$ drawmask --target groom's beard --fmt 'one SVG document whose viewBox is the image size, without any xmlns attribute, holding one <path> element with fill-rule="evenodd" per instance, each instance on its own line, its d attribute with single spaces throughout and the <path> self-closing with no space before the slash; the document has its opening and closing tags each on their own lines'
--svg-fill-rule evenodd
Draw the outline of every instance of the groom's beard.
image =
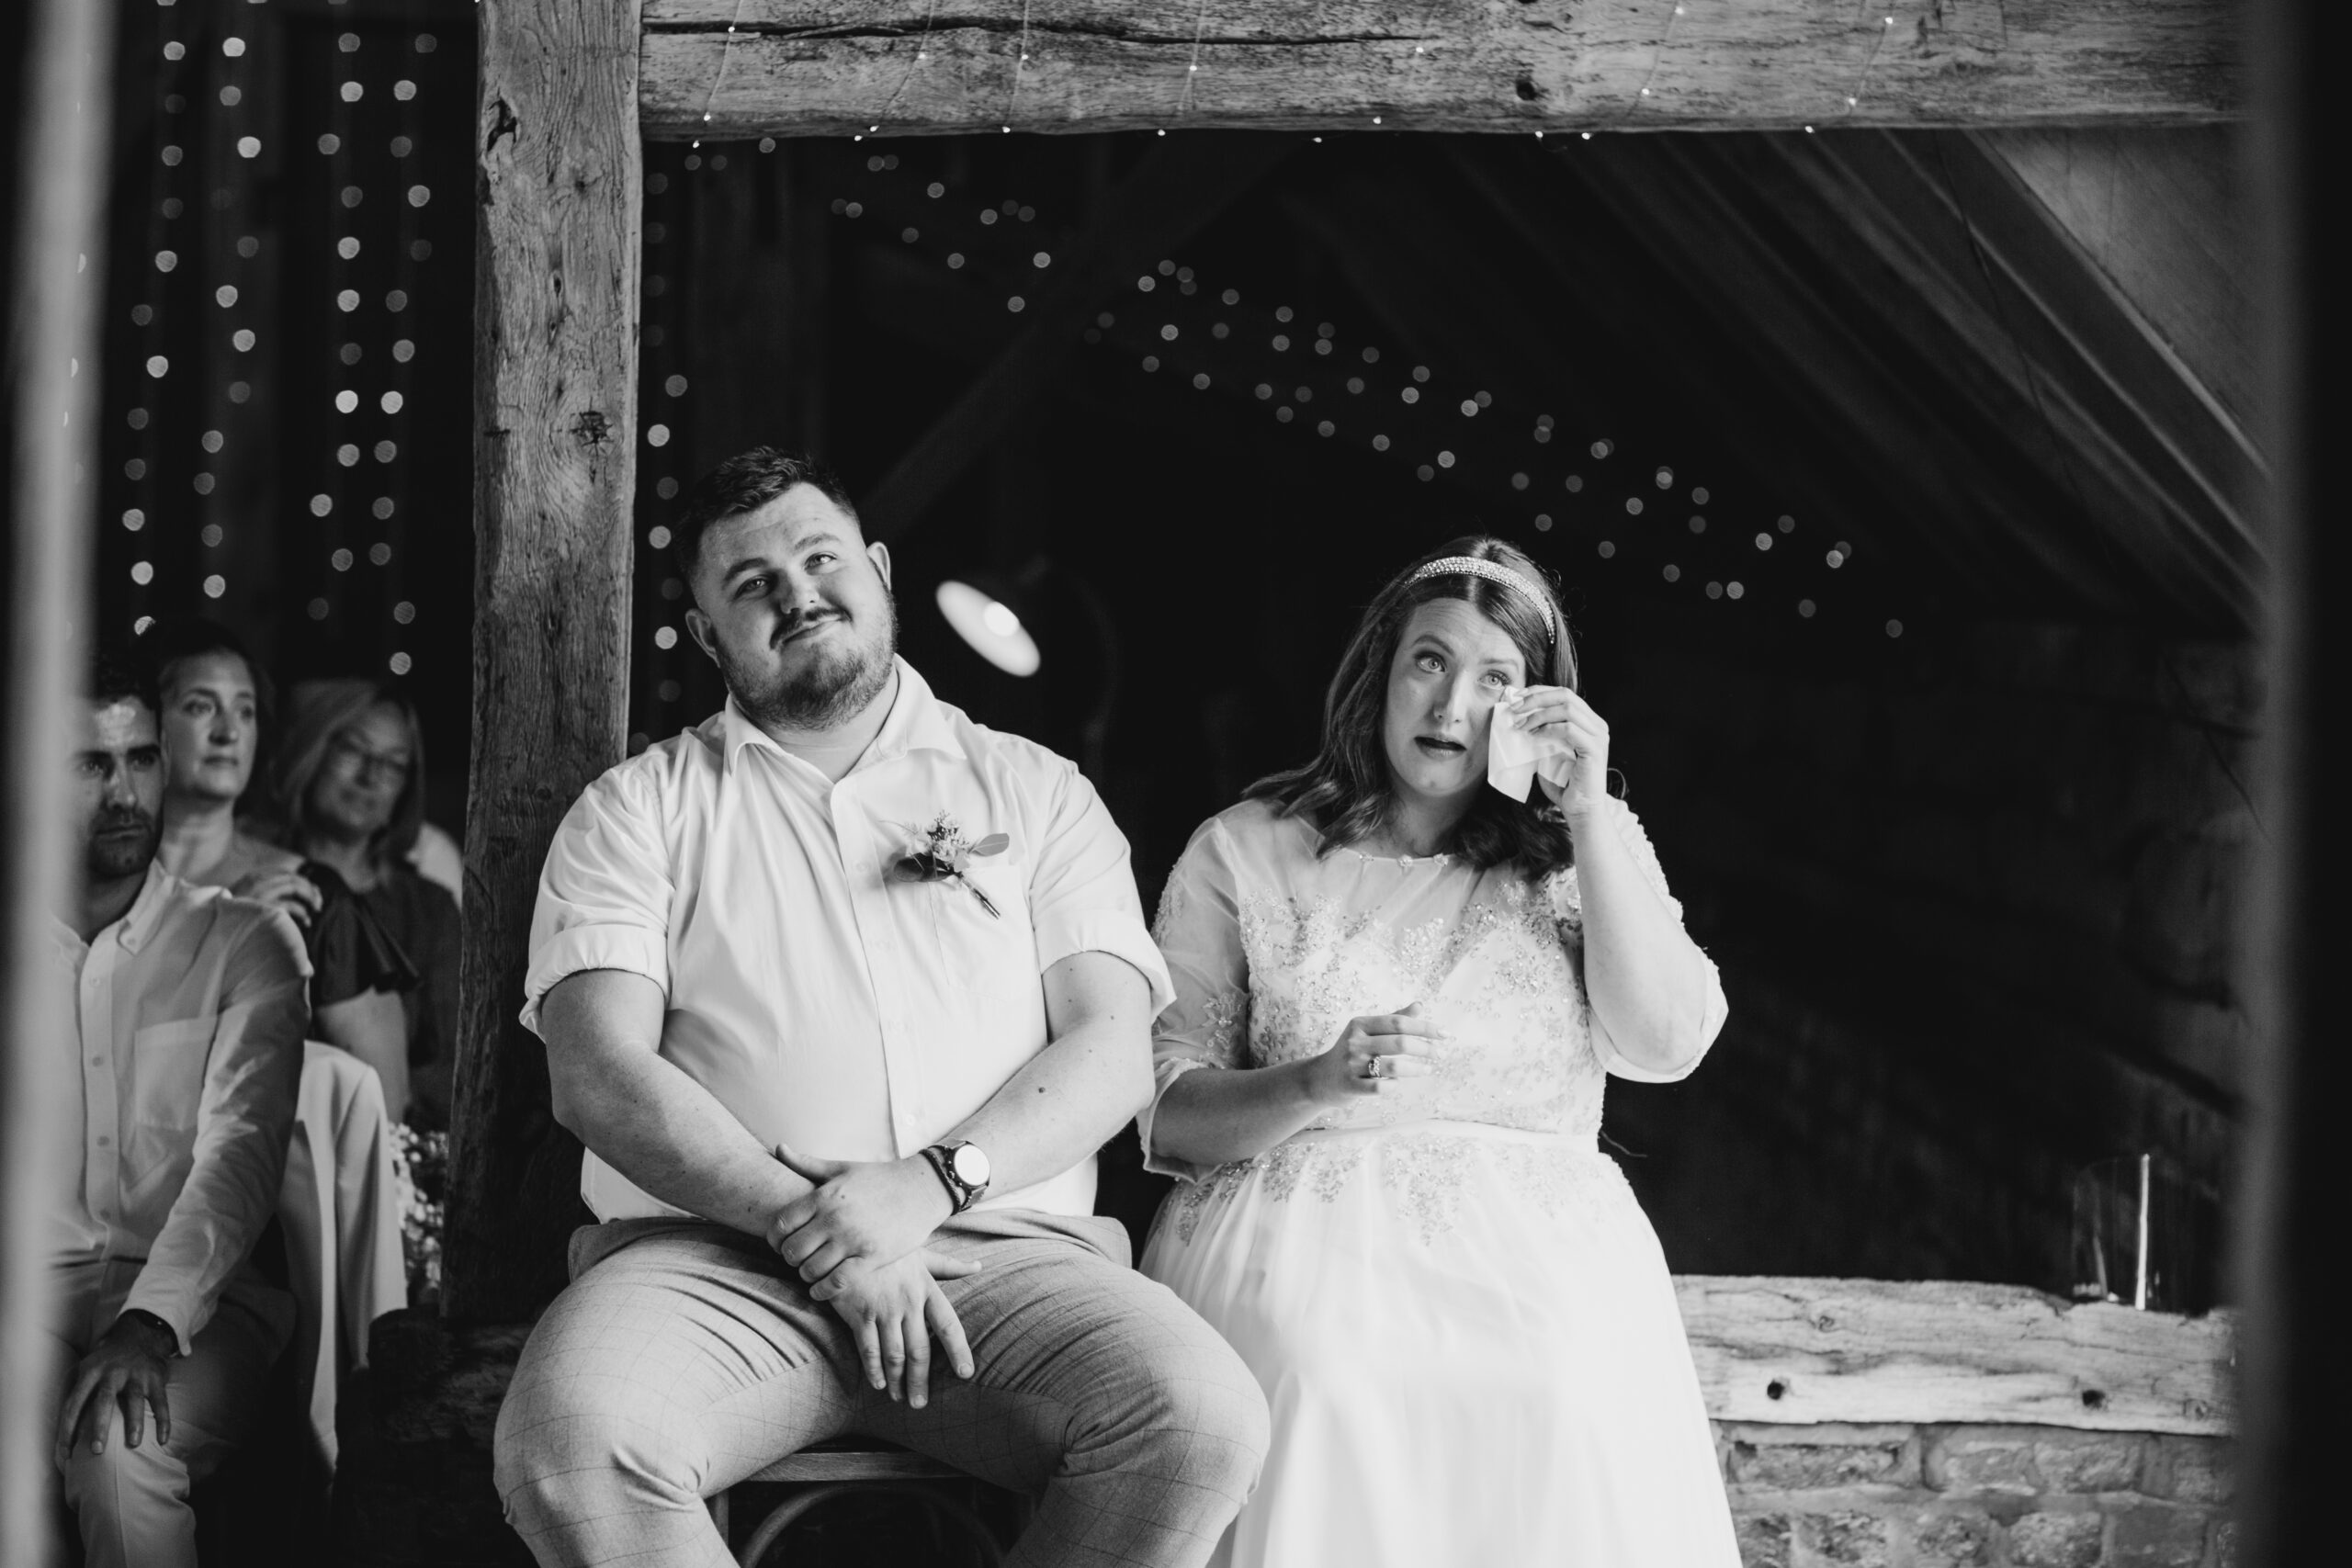
<svg viewBox="0 0 2352 1568">
<path fill-rule="evenodd" d="M 758 724 L 821 731 L 859 713 L 887 686 L 891 674 L 897 626 L 895 599 L 885 598 L 886 620 L 875 635 L 845 641 L 812 653 L 789 671 L 742 668 L 721 646 L 718 660 L 725 683 L 747 716 Z M 798 618 L 778 630 L 779 638 L 801 628 L 808 620 Z M 844 613 L 834 611 L 820 618 L 848 620 Z"/>
</svg>

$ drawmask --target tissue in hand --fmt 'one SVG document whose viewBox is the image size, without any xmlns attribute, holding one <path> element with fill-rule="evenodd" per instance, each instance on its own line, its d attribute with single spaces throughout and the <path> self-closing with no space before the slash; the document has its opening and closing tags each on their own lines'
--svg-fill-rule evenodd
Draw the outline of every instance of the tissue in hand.
<svg viewBox="0 0 2352 1568">
<path fill-rule="evenodd" d="M 1526 693 L 1524 687 L 1508 687 L 1491 715 L 1488 742 L 1488 784 L 1517 801 L 1527 799 L 1534 779 L 1540 775 L 1557 787 L 1566 786 L 1575 757 L 1565 739 L 1532 734 L 1522 727 L 1521 711 Z"/>
</svg>

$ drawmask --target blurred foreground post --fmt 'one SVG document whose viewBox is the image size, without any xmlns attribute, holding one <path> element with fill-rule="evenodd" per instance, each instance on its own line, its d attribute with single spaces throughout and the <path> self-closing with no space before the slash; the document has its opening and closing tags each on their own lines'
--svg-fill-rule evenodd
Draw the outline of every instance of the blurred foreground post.
<svg viewBox="0 0 2352 1568">
<path fill-rule="evenodd" d="M 2339 1465 L 2344 1400 L 2352 1396 L 2352 1340 L 2342 1331 L 2346 1176 L 2343 1125 L 2352 1097 L 2352 1056 L 2343 1043 L 2337 964 L 2346 950 L 2346 546 L 2343 461 L 2327 457 L 2343 430 L 2325 389 L 2340 380 L 2347 342 L 2341 152 L 2330 153 L 2337 130 L 2335 43 L 2348 31 L 2345 7 L 2317 0 L 2262 0 L 2250 9 L 2256 112 L 2252 169 L 2263 213 L 2259 243 L 2267 297 L 2267 446 L 2275 464 L 2268 631 L 2268 721 L 2261 872 L 2245 951 L 2256 1015 L 2252 1134 L 2238 1287 L 2247 1310 L 2243 1367 L 2246 1484 L 2241 1495 L 2246 1563 L 2273 1568 L 2342 1559 Z"/>
<path fill-rule="evenodd" d="M 69 1055 L 58 1048 L 62 993 L 52 984 L 47 928 L 67 866 L 62 787 L 68 775 L 54 743 L 83 654 L 96 485 L 85 481 L 97 455 L 93 427 L 98 367 L 96 330 L 103 252 L 96 231 L 103 208 L 113 7 L 85 0 L 28 0 L 0 9 L 0 56 L 13 67 L 0 166 L 7 307 L 0 492 L 6 494 L 6 549 L 0 553 L 0 896 L 6 921 L 0 956 L 0 1568 L 33 1568 L 49 1561 L 50 1426 L 54 1415 L 30 1395 L 41 1381 L 51 1138 Z"/>
</svg>

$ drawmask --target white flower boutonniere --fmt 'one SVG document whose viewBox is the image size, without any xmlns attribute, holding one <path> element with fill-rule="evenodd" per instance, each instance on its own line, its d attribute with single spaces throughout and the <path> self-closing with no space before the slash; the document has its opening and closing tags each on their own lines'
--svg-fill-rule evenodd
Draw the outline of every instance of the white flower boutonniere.
<svg viewBox="0 0 2352 1568">
<path fill-rule="evenodd" d="M 971 860 L 1002 853 L 1010 845 L 1007 834 L 992 833 L 975 842 L 967 840 L 962 828 L 950 814 L 942 812 L 925 828 L 916 831 L 917 843 L 889 864 L 888 881 L 909 883 L 955 882 L 968 891 L 992 918 L 1001 918 L 1000 911 L 981 888 L 966 875 Z"/>
</svg>

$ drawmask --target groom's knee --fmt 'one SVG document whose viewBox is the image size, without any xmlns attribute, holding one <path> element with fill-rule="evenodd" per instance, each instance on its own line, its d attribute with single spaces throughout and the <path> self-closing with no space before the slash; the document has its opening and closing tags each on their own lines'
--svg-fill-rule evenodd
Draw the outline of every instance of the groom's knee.
<svg viewBox="0 0 2352 1568">
<path fill-rule="evenodd" d="M 527 1357 L 499 1411 L 494 1438 L 494 1482 L 509 1519 L 526 1530 L 534 1524 L 589 1517 L 619 1505 L 675 1507 L 693 1501 L 699 1494 L 698 1447 L 687 1424 L 678 1421 L 658 1390 L 594 1371 L 565 1376 L 559 1368 L 533 1365 Z"/>
<path fill-rule="evenodd" d="M 1132 1428 L 1142 1449 L 1140 1466 L 1177 1482 L 1232 1499 L 1238 1505 L 1254 1487 L 1270 1442 L 1270 1416 L 1262 1390 L 1245 1364 L 1224 1341 L 1210 1334 L 1202 1338 L 1161 1347 L 1138 1359 Z"/>
</svg>

